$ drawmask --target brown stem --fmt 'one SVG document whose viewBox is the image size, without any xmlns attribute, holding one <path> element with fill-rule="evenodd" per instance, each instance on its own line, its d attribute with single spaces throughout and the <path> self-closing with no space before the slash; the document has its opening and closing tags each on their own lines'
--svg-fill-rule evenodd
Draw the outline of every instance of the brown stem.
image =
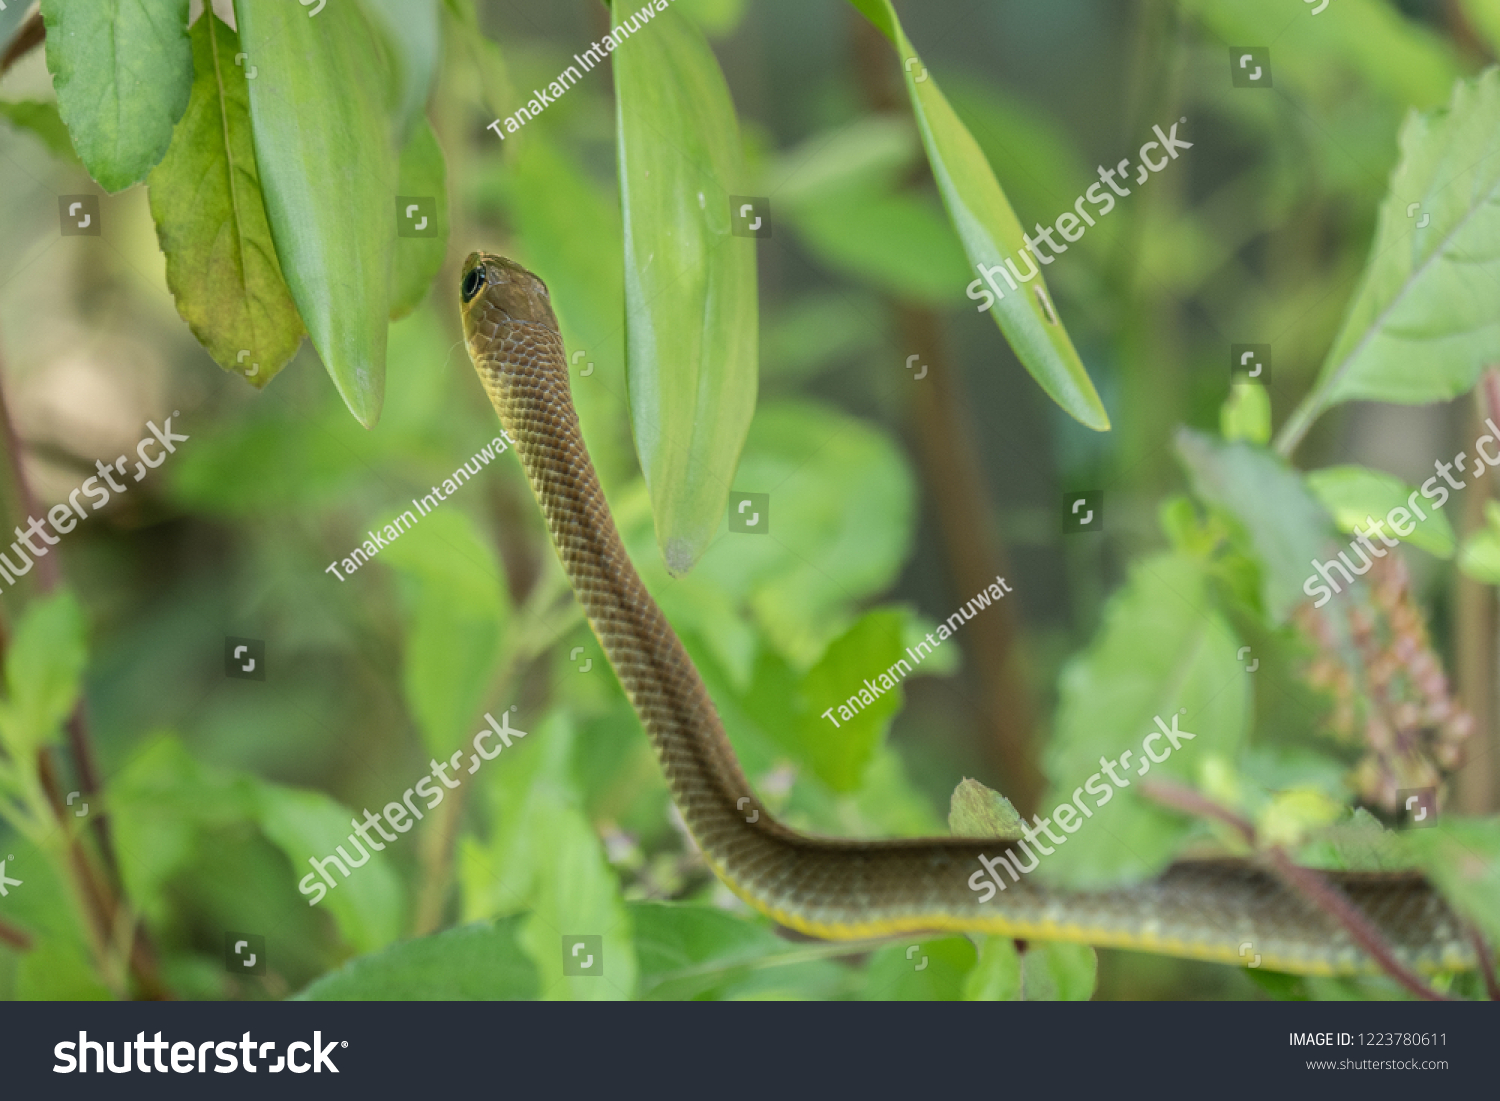
<svg viewBox="0 0 1500 1101">
<path fill-rule="evenodd" d="M 1347 897 L 1337 886 L 1316 870 L 1297 865 L 1279 845 L 1264 850 L 1273 868 L 1285 883 L 1339 923 L 1364 950 L 1394 979 L 1411 994 L 1425 1000 L 1456 1000 L 1433 989 L 1397 959 L 1393 950 L 1371 921 Z M 1141 780 L 1143 794 L 1160 804 L 1192 814 L 1217 820 L 1231 827 L 1249 844 L 1255 845 L 1256 832 L 1251 822 L 1193 790 L 1168 781 Z"/>
<path fill-rule="evenodd" d="M 22 57 L 44 41 L 45 33 L 45 25 L 39 9 L 19 29 L 8 47 L 0 57 L 0 77 Z"/>
<path fill-rule="evenodd" d="M 1434 1001 L 1457 1000 L 1433 989 L 1398 960 L 1390 946 L 1367 916 L 1355 906 L 1339 888 L 1316 870 L 1297 865 L 1280 846 L 1272 846 L 1267 852 L 1272 865 L 1282 879 L 1320 909 L 1336 919 L 1351 936 L 1397 983 L 1418 998 Z"/>
<path fill-rule="evenodd" d="M 1485 938 L 1477 927 L 1470 925 L 1468 931 L 1471 941 L 1475 947 L 1477 962 L 1483 978 L 1488 996 L 1491 1001 L 1500 1002 L 1500 978 L 1497 978 L 1495 958 Z"/>
<path fill-rule="evenodd" d="M 1453 641 L 1457 696 L 1474 720 L 1474 728 L 1465 748 L 1465 760 L 1455 779 L 1456 804 L 1466 814 L 1485 815 L 1500 805 L 1500 769 L 1500 724 L 1497 719 L 1495 673 L 1497 662 L 1497 616 L 1495 588 L 1456 570 L 1454 574 L 1454 612 Z M 1473 439 L 1486 430 L 1482 427 L 1485 414 L 1500 423 L 1500 369 L 1492 367 L 1485 374 L 1478 389 L 1482 412 L 1477 411 L 1466 420 L 1473 430 L 1466 438 Z M 1485 508 L 1494 478 L 1471 485 L 1463 503 L 1461 534 L 1465 536 L 1486 526 Z"/>
<path fill-rule="evenodd" d="M 0 919 L 0 941 L 9 945 L 18 951 L 23 952 L 29 951 L 32 946 L 32 939 L 29 933 Z"/>
<path fill-rule="evenodd" d="M 956 600 L 963 601 L 1007 573 L 1007 562 L 981 464 L 964 411 L 968 406 L 959 374 L 945 355 L 940 317 L 932 310 L 907 300 L 887 299 L 887 310 L 897 318 L 902 355 L 917 354 L 926 369 L 926 378 L 910 380 L 915 446 L 925 486 L 937 515 L 949 580 Z M 968 624 L 962 640 L 980 696 L 975 721 L 1001 775 L 1001 787 L 1023 817 L 1036 811 L 1046 782 L 1031 752 L 1035 709 L 1020 647 L 1014 645 L 1017 632 L 1014 602 L 999 602 Z M 904 105 L 890 78 L 896 70 L 887 43 L 861 15 L 849 12 L 856 77 L 867 105 L 875 111 L 900 111 Z M 926 169 L 913 174 L 912 184 L 926 180 Z"/>
<path fill-rule="evenodd" d="M 461 816 L 463 787 L 449 793 L 441 808 L 431 813 L 436 820 L 424 839 L 423 866 L 424 874 L 412 927 L 413 935 L 419 937 L 428 935 L 439 928 L 443 920 L 451 880 L 453 849 Z"/>
</svg>

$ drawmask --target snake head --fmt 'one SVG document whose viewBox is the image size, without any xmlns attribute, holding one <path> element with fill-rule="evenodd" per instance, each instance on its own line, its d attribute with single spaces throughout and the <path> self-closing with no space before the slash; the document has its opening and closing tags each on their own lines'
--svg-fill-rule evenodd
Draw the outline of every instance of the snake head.
<svg viewBox="0 0 1500 1101">
<path fill-rule="evenodd" d="M 558 323 L 550 303 L 550 295 L 542 280 L 513 260 L 490 253 L 474 252 L 464 261 L 460 288 L 465 339 L 476 364 L 492 360 L 500 348 L 519 339 L 524 343 L 527 336 L 540 337 L 538 327 L 560 340 Z"/>
</svg>

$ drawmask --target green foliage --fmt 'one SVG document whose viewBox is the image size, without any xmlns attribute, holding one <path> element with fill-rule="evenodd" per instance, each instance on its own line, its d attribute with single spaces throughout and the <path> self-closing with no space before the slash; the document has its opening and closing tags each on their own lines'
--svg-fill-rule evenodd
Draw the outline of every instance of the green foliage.
<svg viewBox="0 0 1500 1101">
<path fill-rule="evenodd" d="M 1421 495 L 1395 477 L 1364 467 L 1350 464 L 1308 472 L 1305 478 L 1308 487 L 1332 516 L 1339 530 L 1352 533 L 1356 528 L 1369 533 L 1368 519 L 1373 517 L 1383 522 L 1392 508 L 1404 508 L 1415 529 L 1401 539 L 1442 558 L 1452 557 L 1455 547 L 1455 537 L 1446 514 L 1426 507 L 1426 520 L 1421 519 L 1407 504 L 1415 494 L 1418 505 L 1422 504 Z"/>
<path fill-rule="evenodd" d="M 374 426 L 381 409 L 386 361 L 386 322 L 391 313 L 389 285 L 396 232 L 394 195 L 398 167 L 386 105 L 387 76 L 371 59 L 384 57 L 383 47 L 362 8 L 353 4 L 330 5 L 313 20 L 303 8 L 268 0 L 236 0 L 241 46 L 258 73 L 248 84 L 250 116 L 264 204 L 282 273 L 313 343 L 341 396 L 360 424 Z M 318 104 L 316 112 L 298 111 L 293 104 Z M 322 175 L 315 183 L 307 179 L 310 165 Z"/>
<path fill-rule="evenodd" d="M 1001 264 L 1006 256 L 1023 253 L 1023 229 L 976 142 L 954 112 L 906 38 L 889 0 L 850 0 L 891 41 L 903 63 L 904 79 L 935 179 L 970 264 L 984 270 Z M 995 303 L 991 312 L 1023 365 L 1054 401 L 1078 421 L 1101 432 L 1109 427 L 1109 419 L 1065 328 L 1057 319 L 1041 273 L 1029 285 L 1033 293 L 1011 293 Z M 1038 294 L 1048 295 L 1048 306 L 1038 301 Z"/>
<path fill-rule="evenodd" d="M 514 916 L 495 921 L 463 925 L 428 937 L 396 943 L 377 952 L 352 959 L 340 969 L 323 976 L 297 995 L 297 1001 L 399 1001 L 424 1000 L 457 1001 L 530 1000 L 538 995 L 537 969 L 520 949 L 518 934 L 521 918 Z"/>
<path fill-rule="evenodd" d="M 953 791 L 948 822 L 950 831 L 956 837 L 990 837 L 1014 840 L 1021 838 L 1026 824 L 1009 800 L 974 780 L 965 778 Z"/>
<path fill-rule="evenodd" d="M 398 195 L 432 197 L 434 201 L 432 214 L 424 215 L 436 229 L 436 236 L 400 236 L 396 238 L 392 267 L 391 314 L 392 319 L 406 316 L 422 301 L 442 266 L 450 229 L 443 154 L 431 126 L 423 117 L 414 119 L 411 135 L 400 153 Z M 399 209 L 397 217 L 407 224 L 408 211 Z"/>
<path fill-rule="evenodd" d="M 1457 83 L 1450 106 L 1409 117 L 1399 137 L 1402 155 L 1381 210 L 1368 266 L 1315 385 L 1281 433 L 1279 448 L 1287 453 L 1313 419 L 1331 404 L 1357 399 L 1420 403 L 1449 399 L 1472 388 L 1482 369 L 1500 359 L 1500 324 L 1482 287 L 1500 275 L 1494 240 L 1500 233 L 1500 156 L 1500 69 L 1491 69 L 1476 79 Z"/>
<path fill-rule="evenodd" d="M 1487 584 L 1500 585 L 1500 504 L 1489 500 L 1485 505 L 1485 525 L 1474 532 L 1465 540 L 1459 559 L 1460 568 L 1468 575 Z"/>
<path fill-rule="evenodd" d="M 198 20 L 191 31 L 194 77 L 191 97 L 165 156 L 149 176 L 152 211 L 177 309 L 203 347 L 223 368 L 240 373 L 256 388 L 265 387 L 296 353 L 305 330 L 282 275 L 266 217 L 251 131 L 248 84 L 243 66 L 235 64 L 240 39 L 212 13 Z"/>
<path fill-rule="evenodd" d="M 1254 383 L 1231 384 L 1230 395 L 1220 410 L 1220 432 L 1226 441 L 1242 440 L 1263 447 L 1271 440 L 1271 409 L 1269 396 L 1265 387 Z"/>
<path fill-rule="evenodd" d="M 1198 495 L 1238 523 L 1260 563 L 1262 600 L 1273 621 L 1282 622 L 1305 596 L 1302 588 L 1313 558 L 1321 554 L 1331 522 L 1322 508 L 1293 471 L 1266 449 L 1241 442 L 1223 444 L 1184 428 L 1177 435 L 1177 450 Z"/>
<path fill-rule="evenodd" d="M 1029 949 L 1022 958 L 1022 991 L 1026 1001 L 1086 1001 L 1091 999 L 1096 982 L 1097 958 L 1094 948 L 1086 945 L 1043 942 Z"/>
<path fill-rule="evenodd" d="M 62 120 L 55 103 L 43 101 L 23 100 L 6 102 L 0 100 L 0 117 L 5 117 L 16 129 L 27 131 L 38 137 L 55 157 L 75 165 L 82 165 L 72 146 L 67 129 Z M 11 7 L 10 11 L 22 10 Z"/>
<path fill-rule="evenodd" d="M 12 761 L 30 763 L 39 748 L 56 740 L 62 723 L 75 707 L 87 658 L 84 614 L 75 596 L 65 589 L 30 605 L 17 624 L 5 665 L 6 700 L 0 710 L 0 740 Z"/>
<path fill-rule="evenodd" d="M 613 58 L 619 109 L 618 157 L 624 232 L 627 359 L 631 418 L 638 454 L 651 493 L 658 545 L 670 571 L 684 574 L 699 560 L 719 524 L 755 404 L 758 330 L 754 239 L 732 237 L 730 201 L 744 179 L 738 127 L 725 81 L 701 32 L 672 8 L 656 12 L 647 0 L 616 0 L 610 11 L 614 29 L 637 11 L 652 18 Z"/>
<path fill-rule="evenodd" d="M 433 511 L 381 551 L 381 561 L 396 570 L 405 580 L 410 617 L 404 666 L 405 694 L 429 750 L 440 757 L 449 754 L 474 724 L 484 725 L 480 717 L 502 657 L 510 610 L 500 565 L 490 544 L 467 514 L 452 508 Z M 371 529 L 376 531 L 388 515 L 372 518 Z"/>
<path fill-rule="evenodd" d="M 1190 820 L 1161 808 L 1139 794 L 1142 763 L 1150 775 L 1190 785 L 1211 758 L 1236 759 L 1250 725 L 1250 694 L 1242 663 L 1236 657 L 1239 641 L 1213 600 L 1205 564 L 1181 555 L 1155 555 L 1135 562 L 1125 587 L 1109 600 L 1098 637 L 1062 671 L 1056 732 L 1047 754 L 1047 772 L 1054 784 L 1043 807 L 1065 804 L 1103 768 L 1101 758 L 1121 762 L 1124 750 L 1134 755 L 1116 769 L 1128 787 L 1118 787 L 1105 778 L 1093 782 L 1113 792 L 1110 798 L 1083 796 L 1099 823 L 1087 820 L 1043 861 L 1040 873 L 1074 884 L 1109 883 L 1146 877 L 1165 867 L 1194 828 Z M 1143 739 L 1157 729 L 1156 718 L 1194 734 L 1161 763 L 1148 763 L 1143 756 Z M 1159 754 L 1170 748 L 1164 738 L 1155 743 Z"/>
<path fill-rule="evenodd" d="M 46 27 L 47 66 L 52 74 L 60 113 L 77 151 L 93 178 L 112 193 L 142 180 L 166 152 L 176 123 L 186 109 L 193 80 L 192 52 L 187 35 L 188 0 L 46 0 L 40 5 Z"/>
</svg>

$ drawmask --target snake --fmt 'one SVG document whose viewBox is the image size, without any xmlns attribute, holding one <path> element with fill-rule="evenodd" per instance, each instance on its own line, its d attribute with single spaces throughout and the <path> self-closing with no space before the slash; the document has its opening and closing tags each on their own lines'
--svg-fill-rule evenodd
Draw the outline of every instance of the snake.
<svg viewBox="0 0 1500 1101">
<path fill-rule="evenodd" d="M 1300 974 L 1331 976 L 1377 972 L 1377 962 L 1340 923 L 1252 856 L 1180 859 L 1146 882 L 1091 889 L 1066 889 L 1026 875 L 1007 883 L 1003 866 L 995 875 L 1005 889 L 980 892 L 975 875 L 1004 855 L 1028 867 L 1014 843 L 996 838 L 941 837 L 859 840 L 811 836 L 788 827 L 767 811 L 745 777 L 707 687 L 626 552 L 586 447 L 573 401 L 565 346 L 546 284 L 522 265 L 499 255 L 475 251 L 461 267 L 460 297 L 464 338 L 473 366 L 519 459 L 573 592 L 650 742 L 676 806 L 709 868 L 734 894 L 781 926 L 824 940 L 874 940 L 908 934 L 970 933 L 1118 948 Z M 1472 968 L 1478 955 L 1458 917 L 1419 871 L 1323 873 L 1380 933 L 1401 965 L 1423 973 Z"/>
</svg>

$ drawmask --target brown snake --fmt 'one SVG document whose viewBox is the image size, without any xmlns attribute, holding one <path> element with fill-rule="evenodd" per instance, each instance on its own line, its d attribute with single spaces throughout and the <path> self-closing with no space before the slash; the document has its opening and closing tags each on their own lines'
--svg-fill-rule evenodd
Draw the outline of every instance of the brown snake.
<svg viewBox="0 0 1500 1101">
<path fill-rule="evenodd" d="M 958 930 L 1119 947 L 1250 966 L 1252 953 L 1270 970 L 1326 975 L 1374 971 L 1374 961 L 1335 920 L 1250 859 L 1180 861 L 1150 882 L 1113 889 L 1073 892 L 1023 877 L 985 902 L 970 884 L 982 856 L 1021 855 L 1009 842 L 948 837 L 873 841 L 840 840 L 802 835 L 774 820 L 753 795 L 699 674 L 626 554 L 581 435 L 571 396 L 565 349 L 545 285 L 509 258 L 475 252 L 464 263 L 461 290 L 464 335 L 475 369 L 520 457 L 568 578 L 611 665 L 649 736 L 676 804 L 709 865 L 738 896 L 779 923 L 814 936 L 843 939 Z M 1326 873 L 1383 936 L 1400 962 L 1419 971 L 1474 967 L 1475 953 L 1454 913 L 1419 873 Z"/>
</svg>

